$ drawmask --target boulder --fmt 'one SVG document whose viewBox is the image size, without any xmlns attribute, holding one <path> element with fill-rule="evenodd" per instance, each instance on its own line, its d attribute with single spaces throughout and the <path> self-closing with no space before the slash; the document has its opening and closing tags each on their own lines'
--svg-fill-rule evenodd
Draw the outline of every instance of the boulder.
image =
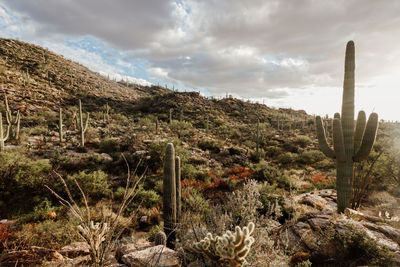
<svg viewBox="0 0 400 267">
<path fill-rule="evenodd" d="M 39 247 L 33 246 L 29 249 L 25 250 L 11 251 L 3 254 L 0 259 L 0 266 L 8 267 L 8 266 L 12 267 L 19 266 L 30 266 L 41 265 L 45 261 L 50 262 L 61 261 L 63 260 L 63 256 L 55 250 Z"/>
<path fill-rule="evenodd" d="M 89 247 L 89 245 L 85 242 L 74 242 L 69 245 L 65 246 L 59 250 L 59 252 L 60 254 L 69 258 L 75 258 L 81 256 L 85 256 L 90 254 Z"/>
<path fill-rule="evenodd" d="M 122 256 L 122 262 L 130 267 L 145 267 L 149 266 L 158 267 L 181 267 L 181 261 L 179 257 L 179 253 L 166 247 L 162 245 L 157 246 L 150 247 L 140 250 L 136 250 Z"/>
<path fill-rule="evenodd" d="M 366 255 L 373 257 L 378 255 L 376 254 L 372 255 L 368 250 L 376 251 L 380 250 L 383 254 L 392 253 L 396 266 L 400 266 L 400 230 L 386 224 L 381 218 L 367 215 L 355 210 L 347 209 L 343 215 L 336 212 L 336 195 L 331 191 L 323 190 L 310 193 L 302 194 L 294 197 L 285 203 L 296 207 L 304 212 L 303 216 L 300 216 L 301 219 L 295 222 L 289 222 L 283 225 L 277 230 L 278 236 L 277 242 L 287 246 L 289 250 L 305 253 L 310 255 L 310 261 L 320 263 L 328 264 L 346 264 L 354 261 L 354 257 L 360 261 L 367 260 L 357 255 L 351 255 L 351 251 L 343 247 L 343 242 L 348 242 L 362 251 L 364 248 Z"/>
<path fill-rule="evenodd" d="M 136 245 L 137 244 L 130 243 L 125 245 L 124 245 L 117 248 L 115 253 L 115 257 L 116 259 L 119 263 L 123 263 L 122 259 L 122 255 L 123 256 L 138 249 Z"/>
</svg>

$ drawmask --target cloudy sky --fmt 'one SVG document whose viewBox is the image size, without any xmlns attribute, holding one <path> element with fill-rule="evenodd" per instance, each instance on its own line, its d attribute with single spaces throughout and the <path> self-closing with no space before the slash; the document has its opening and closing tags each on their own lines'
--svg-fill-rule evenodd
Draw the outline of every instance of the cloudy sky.
<svg viewBox="0 0 400 267">
<path fill-rule="evenodd" d="M 399 96 L 400 79 L 400 0 L 379 1 L 375 0 L 250 0 L 86 0 L 0 0 L 0 37 L 14 38 L 38 44 L 105 75 L 144 84 L 158 82 L 176 88 L 201 91 L 204 95 L 223 96 L 227 93 L 237 97 L 262 102 L 270 106 L 303 109 L 311 113 L 332 115 L 340 110 L 343 76 L 344 51 L 347 40 L 354 40 L 356 44 L 356 107 L 369 113 L 374 110 L 384 119 L 400 120 Z"/>
</svg>

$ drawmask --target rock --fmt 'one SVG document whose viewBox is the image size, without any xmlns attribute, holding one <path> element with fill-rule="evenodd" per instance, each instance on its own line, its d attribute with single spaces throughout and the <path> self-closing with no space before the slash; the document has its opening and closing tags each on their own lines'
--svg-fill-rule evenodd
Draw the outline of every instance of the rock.
<svg viewBox="0 0 400 267">
<path fill-rule="evenodd" d="M 327 203 L 327 200 L 326 200 L 322 197 L 318 195 L 312 194 L 306 194 L 300 199 L 299 203 L 301 204 L 305 204 L 307 205 L 318 209 L 321 210 L 326 207 Z"/>
<path fill-rule="evenodd" d="M 59 253 L 64 256 L 71 258 L 75 258 L 79 256 L 85 256 L 89 254 L 90 254 L 89 247 L 89 245 L 85 242 L 74 242 L 69 245 L 65 246 L 59 250 Z"/>
<path fill-rule="evenodd" d="M 5 226 L 10 229 L 12 229 L 16 227 L 18 223 L 18 220 L 14 220 L 2 219 L 1 221 L 0 219 L 0 224 L 4 225 Z"/>
<path fill-rule="evenodd" d="M 346 209 L 345 214 L 338 214 L 336 211 L 336 194 L 328 190 L 322 190 L 311 193 L 299 195 L 285 200 L 285 204 L 293 206 L 298 210 L 302 211 L 301 220 L 294 222 L 288 222 L 280 227 L 278 231 L 276 231 L 278 239 L 276 241 L 287 246 L 288 250 L 307 253 L 311 256 L 311 261 L 320 263 L 333 264 L 328 266 L 337 266 L 334 264 L 342 264 L 354 262 L 355 257 L 360 257 L 351 253 L 343 248 L 342 240 L 350 240 L 361 246 L 359 249 L 364 250 L 369 248 L 362 246 L 376 246 L 376 248 L 385 248 L 393 254 L 396 262 L 400 262 L 400 230 L 389 225 L 390 222 L 378 217 L 368 215 L 358 211 Z M 374 241 L 376 243 L 369 243 L 360 242 L 361 239 Z M 355 231 L 361 235 L 355 235 Z M 365 255 L 371 255 L 367 251 Z M 358 258 L 360 260 L 370 260 Z"/>
<path fill-rule="evenodd" d="M 134 251 L 122 256 L 122 262 L 126 264 L 127 266 L 132 267 L 145 267 L 149 266 L 158 267 L 181 267 L 181 261 L 179 257 L 179 253 L 166 247 L 162 245 L 158 245 L 160 246 L 156 246 Z"/>
<path fill-rule="evenodd" d="M 105 153 L 101 153 L 100 155 L 103 159 L 104 161 L 108 162 L 112 162 L 113 160 L 113 159 L 109 154 Z"/>
<path fill-rule="evenodd" d="M 41 265 L 45 261 L 50 262 L 59 261 L 63 261 L 63 256 L 55 250 L 39 247 L 32 246 L 29 250 L 25 250 L 13 251 L 3 254 L 0 259 L 0 266 L 5 267 L 24 266 Z"/>
<path fill-rule="evenodd" d="M 123 256 L 138 249 L 136 245 L 137 244 L 130 243 L 128 244 L 127 244 L 117 248 L 115 253 L 115 257 L 116 259 L 119 263 L 123 263 L 122 260 L 122 256 Z"/>
</svg>

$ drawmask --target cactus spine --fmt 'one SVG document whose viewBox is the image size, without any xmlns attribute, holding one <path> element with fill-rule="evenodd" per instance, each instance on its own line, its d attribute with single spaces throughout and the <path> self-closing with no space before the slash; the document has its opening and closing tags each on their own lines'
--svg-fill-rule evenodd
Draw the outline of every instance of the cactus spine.
<svg viewBox="0 0 400 267">
<path fill-rule="evenodd" d="M 88 125 L 89 117 L 89 113 L 87 113 L 86 120 L 84 124 L 83 119 L 82 104 L 80 98 L 79 101 L 79 120 L 76 116 L 78 129 L 80 133 L 80 144 L 83 148 L 84 146 L 85 141 L 84 139 L 84 135 L 87 129 Z"/>
<path fill-rule="evenodd" d="M 8 139 L 11 125 L 9 124 L 8 124 L 6 136 L 4 136 L 3 125 L 2 117 L 2 113 L 0 111 L 0 152 L 4 151 L 4 142 Z"/>
<path fill-rule="evenodd" d="M 164 227 L 164 231 L 167 237 L 167 247 L 173 249 L 176 237 L 175 231 L 176 217 L 176 205 L 177 201 L 176 196 L 176 187 L 175 156 L 175 152 L 174 147 L 172 143 L 168 143 L 166 149 L 165 160 L 164 165 L 163 188 L 163 209 Z"/>
<path fill-rule="evenodd" d="M 337 194 L 338 212 L 344 212 L 345 208 L 349 207 L 352 193 L 352 185 L 354 173 L 354 162 L 358 162 L 366 158 L 371 151 L 375 140 L 378 124 L 378 116 L 375 112 L 370 115 L 366 123 L 366 116 L 364 111 L 359 112 L 357 120 L 356 127 L 354 121 L 354 80 L 355 58 L 355 50 L 353 41 L 349 41 L 346 48 L 344 81 L 343 86 L 342 114 L 336 113 L 333 122 L 333 149 L 329 146 L 327 142 L 325 130 L 320 116 L 316 116 L 316 126 L 318 139 L 321 151 L 327 156 L 336 159 L 337 173 Z"/>
<path fill-rule="evenodd" d="M 62 110 L 62 108 L 59 108 L 59 126 L 58 124 L 59 132 L 59 140 L 61 144 L 63 141 L 63 128 L 62 130 L 63 125 Z"/>
</svg>

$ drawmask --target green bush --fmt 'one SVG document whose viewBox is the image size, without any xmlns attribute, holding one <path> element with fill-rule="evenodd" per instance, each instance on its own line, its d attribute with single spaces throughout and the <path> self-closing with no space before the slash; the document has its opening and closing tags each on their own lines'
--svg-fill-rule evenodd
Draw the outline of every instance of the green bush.
<svg viewBox="0 0 400 267">
<path fill-rule="evenodd" d="M 308 151 L 304 151 L 304 152 L 300 154 L 298 161 L 301 163 L 306 164 L 313 164 L 317 162 L 319 162 L 326 158 L 324 154 L 321 151 L 317 150 L 312 150 Z"/>
<path fill-rule="evenodd" d="M 215 153 L 219 153 L 220 151 L 220 145 L 215 141 L 211 139 L 204 139 L 199 141 L 198 146 L 199 148 L 205 151 L 205 150 L 209 150 L 211 152 Z"/>
<path fill-rule="evenodd" d="M 298 145 L 302 147 L 303 148 L 304 148 L 311 144 L 312 142 L 312 141 L 309 137 L 305 136 L 297 136 L 294 142 Z"/>
<path fill-rule="evenodd" d="M 157 205 L 160 205 L 160 197 L 155 190 L 145 190 L 143 187 L 143 185 L 139 185 L 136 197 L 135 198 L 135 203 L 140 203 L 141 205 L 142 206 L 146 208 L 151 208 Z"/>
<path fill-rule="evenodd" d="M 255 165 L 254 165 L 252 169 L 254 173 L 253 174 L 254 179 L 255 179 L 259 181 L 276 181 L 276 179 L 282 175 L 281 171 L 277 168 L 272 165 L 271 165 L 266 162 L 261 162 Z"/>
<path fill-rule="evenodd" d="M 109 153 L 107 154 L 113 153 L 119 151 L 120 151 L 120 149 L 118 141 L 114 139 L 107 138 L 102 140 L 101 141 L 99 145 L 99 149 L 101 153 Z"/>
<path fill-rule="evenodd" d="M 98 170 L 96 171 L 87 173 L 82 171 L 76 174 L 67 176 L 66 182 L 70 184 L 74 184 L 74 178 L 80 186 L 87 196 L 89 196 L 93 198 L 100 199 L 101 197 L 108 196 L 111 192 L 107 179 L 107 174 L 102 171 Z M 72 189 L 72 185 L 70 189 L 77 199 L 81 196 L 81 195 L 78 189 Z"/>
<path fill-rule="evenodd" d="M 277 157 L 280 153 L 281 155 L 282 149 L 280 147 L 276 146 L 268 146 L 264 149 L 265 151 L 266 156 L 271 157 Z"/>
<path fill-rule="evenodd" d="M 195 179 L 198 172 L 197 168 L 191 164 L 187 163 L 183 164 L 181 164 L 181 179 Z"/>
<path fill-rule="evenodd" d="M 180 137 L 186 137 L 192 135 L 193 131 L 193 127 L 191 123 L 183 121 L 173 120 L 171 124 L 169 125 L 170 129 Z"/>
<path fill-rule="evenodd" d="M 383 266 L 395 266 L 394 257 L 393 253 L 390 252 L 388 248 L 382 247 L 378 245 L 376 240 L 374 240 L 369 237 L 364 233 L 354 228 L 349 228 L 346 235 L 338 235 L 339 244 L 339 248 L 354 264 L 354 266 L 366 265 Z"/>
<path fill-rule="evenodd" d="M 280 154 L 277 158 L 277 162 L 281 164 L 286 165 L 293 163 L 297 158 L 297 154 L 289 152 L 284 152 L 286 153 Z"/>
<path fill-rule="evenodd" d="M 329 159 L 325 159 L 321 161 L 315 163 L 314 166 L 316 169 L 325 170 L 325 171 L 328 170 L 335 168 L 336 165 L 334 161 Z"/>
</svg>

